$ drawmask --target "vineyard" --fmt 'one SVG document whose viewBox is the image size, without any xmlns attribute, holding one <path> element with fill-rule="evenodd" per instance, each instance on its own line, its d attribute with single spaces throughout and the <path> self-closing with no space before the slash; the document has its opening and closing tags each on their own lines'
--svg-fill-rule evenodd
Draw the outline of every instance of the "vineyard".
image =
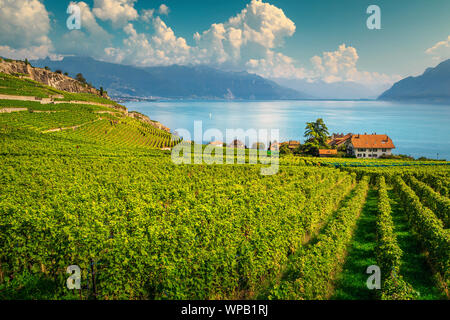
<svg viewBox="0 0 450 320">
<path fill-rule="evenodd" d="M 266 177 L 259 173 L 263 164 L 217 165 L 174 165 L 169 153 L 159 150 L 179 143 L 169 133 L 105 107 L 73 104 L 41 105 L 35 102 L 0 102 L 1 107 L 26 107 L 27 111 L 0 114 L 0 299 L 448 299 L 450 280 L 450 253 L 449 210 L 450 167 L 447 162 L 429 163 L 359 160 L 357 165 L 337 165 L 319 159 L 292 157 L 281 158 L 279 173 Z M 382 289 L 368 290 L 366 269 L 372 265 L 380 266 Z M 81 290 L 69 290 L 66 286 L 69 265 L 78 265 L 81 270 Z"/>
</svg>

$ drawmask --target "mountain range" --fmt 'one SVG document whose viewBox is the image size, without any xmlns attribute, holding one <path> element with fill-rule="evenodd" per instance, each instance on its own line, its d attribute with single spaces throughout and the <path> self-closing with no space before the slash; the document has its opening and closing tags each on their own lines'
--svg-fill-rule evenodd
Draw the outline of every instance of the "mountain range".
<svg viewBox="0 0 450 320">
<path fill-rule="evenodd" d="M 34 66 L 41 67 L 48 66 L 52 71 L 59 70 L 70 73 L 68 74 L 73 77 L 80 72 L 94 87 L 103 87 L 111 97 L 147 97 L 177 99 L 207 99 L 268 100 L 309 98 L 309 96 L 293 89 L 284 87 L 270 80 L 245 72 L 232 72 L 224 71 L 205 66 L 182 66 L 178 65 L 142 68 L 99 61 L 88 57 L 66 57 L 59 61 L 47 59 L 30 61 Z"/>
<path fill-rule="evenodd" d="M 392 101 L 430 102 L 437 103 L 450 103 L 450 59 L 449 59 L 442 62 L 435 67 L 426 69 L 422 75 L 415 77 L 408 77 L 394 84 L 391 88 L 380 95 L 379 100 Z"/>
<path fill-rule="evenodd" d="M 362 84 L 350 81 L 341 81 L 329 83 L 321 80 L 317 80 L 312 82 L 305 79 L 294 79 L 274 78 L 272 80 L 283 86 L 302 92 L 317 99 L 376 99 L 380 93 L 387 89 L 389 87 L 369 87 Z"/>
</svg>

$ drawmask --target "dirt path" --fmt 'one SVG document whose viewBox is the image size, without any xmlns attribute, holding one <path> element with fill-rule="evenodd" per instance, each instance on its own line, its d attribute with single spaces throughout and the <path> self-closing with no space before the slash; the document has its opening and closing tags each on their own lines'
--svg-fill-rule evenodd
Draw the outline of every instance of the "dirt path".
<svg viewBox="0 0 450 320">
<path fill-rule="evenodd" d="M 1 110 L 0 108 L 0 113 L 8 113 L 15 112 L 26 111 L 29 109 L 25 108 L 2 108 Z"/>
<path fill-rule="evenodd" d="M 49 129 L 41 132 L 44 133 L 49 133 L 62 131 L 67 130 L 75 130 L 83 126 L 93 123 L 97 121 L 102 120 L 101 118 L 100 118 L 93 121 L 82 124 L 69 127 L 57 128 Z"/>
<path fill-rule="evenodd" d="M 52 98 L 40 98 L 32 96 L 24 96 L 8 95 L 0 94 L 0 100 L 9 100 L 26 101 L 30 101 L 39 102 L 42 104 L 79 104 L 88 105 L 101 106 L 110 108 L 114 108 L 114 106 L 109 104 L 104 104 L 95 102 L 83 101 L 56 101 Z"/>
</svg>

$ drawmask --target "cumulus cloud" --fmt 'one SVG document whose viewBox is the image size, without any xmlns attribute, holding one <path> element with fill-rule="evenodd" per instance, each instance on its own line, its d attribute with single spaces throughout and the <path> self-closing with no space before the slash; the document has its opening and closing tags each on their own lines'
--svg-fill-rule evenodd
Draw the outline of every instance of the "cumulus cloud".
<svg viewBox="0 0 450 320">
<path fill-rule="evenodd" d="M 24 57 L 35 58 L 40 58 L 52 50 L 52 43 L 48 36 L 50 29 L 50 22 L 49 15 L 44 5 L 39 0 L 0 0 L 0 31 L 1 55 L 13 58 L 20 59 Z"/>
<path fill-rule="evenodd" d="M 66 32 L 58 42 L 57 50 L 61 53 L 66 54 L 90 55 L 96 58 L 101 58 L 104 54 L 104 48 L 111 45 L 112 36 L 98 24 L 94 14 L 85 2 L 79 2 L 76 4 L 80 7 L 81 13 L 81 22 L 82 28 L 79 30 L 73 30 Z"/>
<path fill-rule="evenodd" d="M 260 59 L 250 59 L 246 64 L 246 68 L 248 72 L 255 73 L 260 75 L 264 77 L 273 78 L 293 78 L 300 79 L 307 78 L 311 75 L 308 71 L 303 68 L 299 68 L 295 66 L 293 59 L 281 53 L 276 53 L 272 51 L 268 50 L 266 54 L 266 58 Z"/>
<path fill-rule="evenodd" d="M 121 27 L 129 22 L 138 18 L 138 14 L 136 9 L 134 7 L 134 2 L 137 0 L 94 0 L 94 7 L 92 11 L 95 16 L 102 20 L 107 21 L 107 20 L 111 21 L 112 25 L 116 27 Z"/>
<path fill-rule="evenodd" d="M 13 59 L 22 60 L 26 58 L 30 60 L 34 60 L 49 57 L 53 60 L 59 60 L 63 57 L 53 53 L 53 49 L 51 45 L 47 44 L 44 44 L 39 46 L 32 46 L 28 48 L 15 49 L 8 46 L 0 46 L 0 56 L 1 56 Z"/>
<path fill-rule="evenodd" d="M 359 58 L 357 51 L 354 47 L 343 44 L 339 46 L 338 50 L 331 52 L 323 52 L 322 57 L 318 56 L 311 57 L 311 62 L 313 66 L 312 77 L 316 79 L 320 79 L 328 83 L 343 81 L 351 81 L 373 86 L 375 85 L 384 87 L 389 85 L 396 81 L 400 80 L 400 76 L 391 76 L 374 72 L 361 71 L 357 69 L 357 62 Z"/>
<path fill-rule="evenodd" d="M 144 22 L 149 23 L 153 18 L 153 17 L 155 10 L 153 9 L 144 9 L 146 10 L 142 10 L 140 17 Z"/>
<path fill-rule="evenodd" d="M 193 36 L 197 43 L 199 51 L 199 58 L 210 63 L 229 63 L 243 66 L 248 63 L 250 59 L 264 59 L 266 61 L 272 57 L 277 56 L 272 50 L 283 43 L 284 38 L 292 36 L 296 29 L 294 22 L 287 18 L 282 10 L 268 3 L 265 3 L 259 0 L 252 0 L 241 12 L 224 23 L 218 23 L 214 24 L 207 30 L 201 33 L 197 33 Z"/>
<path fill-rule="evenodd" d="M 426 53 L 427 54 L 432 56 L 434 61 L 442 61 L 450 58 L 450 34 L 445 40 L 437 42 L 435 45 L 425 51 Z"/>
<path fill-rule="evenodd" d="M 116 62 L 141 66 L 181 64 L 186 64 L 190 62 L 190 48 L 182 37 L 176 37 L 172 29 L 165 24 L 159 17 L 155 17 L 152 21 L 155 32 L 153 36 L 149 37 L 146 34 L 137 32 L 131 23 L 124 27 L 124 31 L 128 37 L 123 42 L 123 47 L 119 48 L 106 48 L 105 53 L 108 59 Z"/>
<path fill-rule="evenodd" d="M 163 4 L 161 4 L 158 11 L 160 15 L 168 15 L 170 11 L 170 9 L 167 5 Z"/>
</svg>

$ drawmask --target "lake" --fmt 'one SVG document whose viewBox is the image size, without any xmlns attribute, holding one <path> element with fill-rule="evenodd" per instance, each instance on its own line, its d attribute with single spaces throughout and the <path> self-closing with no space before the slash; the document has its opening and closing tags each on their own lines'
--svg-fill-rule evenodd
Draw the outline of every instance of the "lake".
<svg viewBox="0 0 450 320">
<path fill-rule="evenodd" d="M 396 147 L 394 154 L 405 154 L 417 157 L 423 156 L 450 160 L 450 105 L 412 104 L 372 101 L 240 101 L 236 102 L 220 101 L 160 101 L 156 102 L 129 102 L 124 104 L 132 111 L 138 111 L 167 126 L 174 131 L 181 128 L 186 129 L 193 135 L 194 121 L 202 121 L 203 131 L 212 128 L 217 128 L 225 134 L 225 129 L 279 129 L 280 141 L 295 140 L 304 141 L 303 135 L 306 122 L 314 121 L 318 118 L 323 118 L 331 133 L 368 133 L 386 134 L 391 137 Z"/>
</svg>

